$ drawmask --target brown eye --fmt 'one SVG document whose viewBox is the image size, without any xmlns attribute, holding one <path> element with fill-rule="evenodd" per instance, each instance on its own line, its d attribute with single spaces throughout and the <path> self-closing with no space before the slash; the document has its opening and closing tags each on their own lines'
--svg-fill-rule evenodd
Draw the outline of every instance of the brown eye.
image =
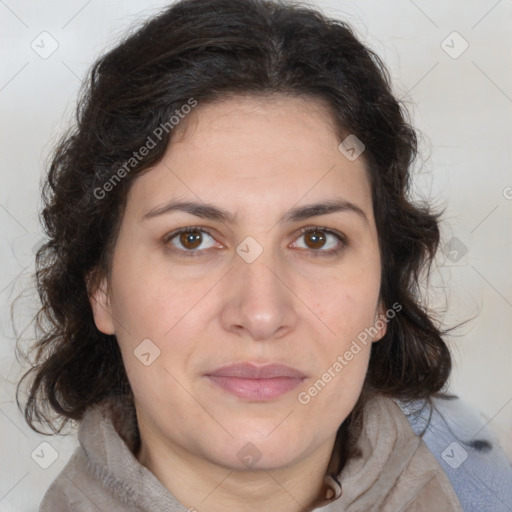
<svg viewBox="0 0 512 512">
<path fill-rule="evenodd" d="M 195 249 L 201 245 L 202 240 L 202 236 L 201 232 L 196 230 L 197 231 L 184 232 L 179 235 L 180 242 L 184 248 L 189 249 Z"/>
<path fill-rule="evenodd" d="M 325 256 L 334 255 L 338 253 L 347 246 L 346 239 L 344 235 L 330 229 L 317 227 L 315 228 L 305 228 L 301 230 L 301 235 L 294 244 L 295 247 L 308 250 L 313 255 Z"/>
<path fill-rule="evenodd" d="M 215 245 L 215 240 L 206 230 L 194 227 L 179 229 L 165 237 L 165 243 L 171 246 L 175 250 L 184 254 L 191 253 L 189 255 L 198 254 L 214 247 Z"/>
<path fill-rule="evenodd" d="M 319 231 L 311 231 L 304 234 L 304 239 L 307 246 L 312 249 L 318 249 L 323 247 L 326 242 L 327 238 L 323 232 Z"/>
</svg>

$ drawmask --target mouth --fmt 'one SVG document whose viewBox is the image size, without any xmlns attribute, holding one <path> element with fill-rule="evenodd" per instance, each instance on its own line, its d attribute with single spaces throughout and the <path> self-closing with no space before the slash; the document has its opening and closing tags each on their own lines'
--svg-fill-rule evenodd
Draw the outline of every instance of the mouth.
<svg viewBox="0 0 512 512">
<path fill-rule="evenodd" d="M 253 401 L 265 401 L 272 400 L 294 389 L 302 383 L 307 376 L 298 370 L 285 365 L 275 364 L 258 365 L 251 363 L 242 363 L 223 367 L 208 373 L 206 375 L 213 384 L 224 391 L 243 399 Z"/>
</svg>

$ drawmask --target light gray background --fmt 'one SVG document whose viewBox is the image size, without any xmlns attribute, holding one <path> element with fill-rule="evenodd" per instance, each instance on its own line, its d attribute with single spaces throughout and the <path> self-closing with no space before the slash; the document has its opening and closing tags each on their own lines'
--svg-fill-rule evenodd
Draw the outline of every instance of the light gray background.
<svg viewBox="0 0 512 512">
<path fill-rule="evenodd" d="M 510 60 L 512 37 L 512 0 L 397 1 L 362 0 L 356 1 L 323 1 L 315 3 L 329 14 L 349 21 L 390 67 L 397 94 L 406 100 L 416 125 L 424 135 L 422 142 L 423 160 L 419 161 L 415 190 L 421 196 L 447 208 L 443 228 L 443 245 L 431 292 L 431 305 L 449 309 L 443 320 L 448 326 L 473 316 L 477 317 L 449 339 L 456 363 L 450 388 L 483 412 L 499 434 L 505 447 L 512 453 L 512 271 L 512 170 L 512 68 Z M 29 277 L 33 269 L 33 249 L 41 238 L 37 219 L 40 180 L 44 163 L 58 135 L 63 134 L 72 118 L 77 91 L 87 69 L 104 48 L 112 46 L 125 29 L 168 3 L 163 1 L 120 0 L 0 1 L 0 146 L 2 155 L 0 173 L 0 222 L 2 238 L 0 248 L 1 360 L 0 418 L 1 434 L 0 511 L 35 511 L 45 489 L 64 465 L 76 441 L 72 438 L 46 437 L 33 433 L 25 424 L 13 399 L 15 383 L 21 370 L 14 357 L 15 336 L 9 310 L 12 300 L 21 294 L 14 317 L 18 333 L 29 339 L 32 334 L 30 316 L 37 306 Z M 52 447 L 58 457 L 48 469 L 42 469 L 30 456 L 45 453 L 44 462 L 51 462 Z M 59 44 L 55 52 L 47 57 L 52 44 Z M 51 447 L 39 447 L 41 442 L 49 442 Z M 43 58 L 31 48 L 31 44 L 43 54 Z"/>
</svg>

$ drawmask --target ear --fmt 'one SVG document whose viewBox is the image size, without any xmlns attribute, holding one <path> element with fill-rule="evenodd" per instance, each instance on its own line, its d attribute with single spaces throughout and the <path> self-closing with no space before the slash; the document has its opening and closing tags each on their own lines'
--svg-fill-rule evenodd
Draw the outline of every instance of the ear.
<svg viewBox="0 0 512 512">
<path fill-rule="evenodd" d="M 103 278 L 95 288 L 93 292 L 89 294 L 89 299 L 93 314 L 95 324 L 98 330 L 106 334 L 115 334 L 115 327 L 112 314 L 107 282 L 106 278 Z"/>
<path fill-rule="evenodd" d="M 388 319 L 385 313 L 384 306 L 381 300 L 379 303 L 376 313 L 374 325 L 374 329 L 377 330 L 377 334 L 373 338 L 372 342 L 377 342 L 383 338 L 387 331 L 387 327 Z"/>
</svg>

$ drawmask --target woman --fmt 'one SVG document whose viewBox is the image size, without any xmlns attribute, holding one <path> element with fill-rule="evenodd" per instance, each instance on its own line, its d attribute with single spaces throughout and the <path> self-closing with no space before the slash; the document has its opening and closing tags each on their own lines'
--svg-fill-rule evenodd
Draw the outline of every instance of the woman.
<svg viewBox="0 0 512 512">
<path fill-rule="evenodd" d="M 79 447 L 43 499 L 40 511 L 139 510 L 253 511 L 468 510 L 483 501 L 498 510 L 508 502 L 512 470 L 502 453 L 486 436 L 473 439 L 443 419 L 448 400 L 442 398 L 452 363 L 440 331 L 420 302 L 417 283 L 435 254 L 439 238 L 437 214 L 408 200 L 409 167 L 416 153 L 416 137 L 390 87 L 389 77 L 380 59 L 356 39 L 348 26 L 304 7 L 252 0 L 178 1 L 95 63 L 79 107 L 77 129 L 58 146 L 46 181 L 43 217 L 49 240 L 37 255 L 41 335 L 25 415 L 30 425 L 45 421 L 57 430 L 68 420 L 79 422 Z M 471 492 L 464 487 L 470 474 L 474 480 Z"/>
</svg>

